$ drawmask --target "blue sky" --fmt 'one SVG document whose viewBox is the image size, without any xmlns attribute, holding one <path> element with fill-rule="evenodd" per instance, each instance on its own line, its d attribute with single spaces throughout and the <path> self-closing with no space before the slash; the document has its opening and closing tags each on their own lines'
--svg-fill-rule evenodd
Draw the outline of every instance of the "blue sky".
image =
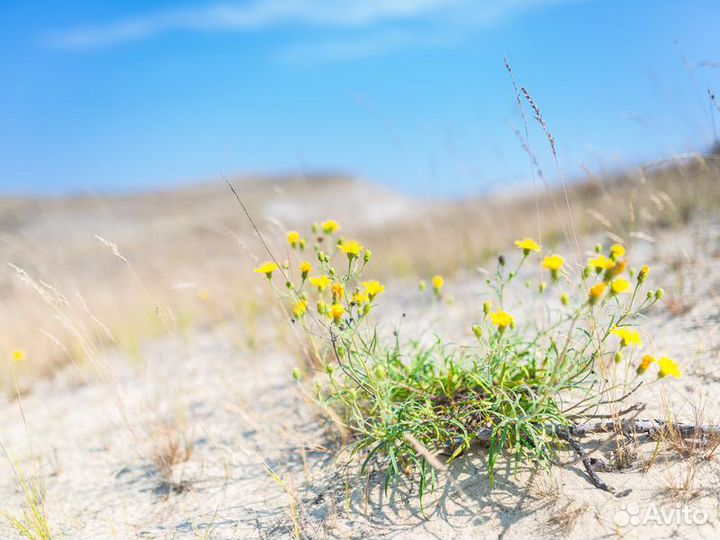
<svg viewBox="0 0 720 540">
<path fill-rule="evenodd" d="M 557 140 L 562 170 L 571 178 L 585 165 L 597 171 L 659 158 L 670 153 L 703 149 L 713 142 L 714 127 L 707 88 L 720 92 L 720 42 L 717 38 L 720 2 L 685 0 L 343 0 L 187 1 L 23 1 L 0 4 L 0 193 L 110 192 L 153 188 L 174 183 L 217 179 L 224 174 L 342 171 L 424 195 L 458 195 L 528 181 L 528 162 L 513 130 L 523 127 L 502 57 L 509 57 L 517 78 L 532 92 Z M 553 172 L 541 133 L 532 125 L 530 141 L 549 177 Z"/>
</svg>

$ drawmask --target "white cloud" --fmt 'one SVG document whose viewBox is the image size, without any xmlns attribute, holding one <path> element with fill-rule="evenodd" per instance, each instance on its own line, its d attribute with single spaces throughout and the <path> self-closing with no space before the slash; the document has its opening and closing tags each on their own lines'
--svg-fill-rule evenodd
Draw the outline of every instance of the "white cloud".
<svg viewBox="0 0 720 540">
<path fill-rule="evenodd" d="M 43 37 L 45 43 L 58 48 L 77 50 L 93 49 L 148 39 L 173 31 L 200 32 L 229 31 L 243 32 L 256 31 L 281 25 L 313 27 L 332 30 L 336 29 L 371 30 L 379 26 L 395 25 L 401 27 L 390 30 L 382 29 L 378 35 L 351 36 L 346 39 L 322 40 L 316 43 L 301 44 L 299 55 L 311 53 L 314 47 L 322 57 L 346 58 L 378 53 L 421 42 L 430 43 L 438 37 L 421 38 L 402 28 L 403 23 L 419 21 L 441 28 L 443 34 L 449 35 L 448 28 L 482 27 L 521 11 L 544 5 L 572 0 L 341 0 L 252 0 L 251 2 L 219 3 L 140 14 L 128 18 L 66 29 L 51 33 Z"/>
<path fill-rule="evenodd" d="M 308 63 L 320 61 L 346 61 L 376 56 L 400 49 L 417 46 L 428 47 L 440 47 L 453 45 L 459 41 L 460 36 L 456 34 L 432 33 L 417 33 L 400 30 L 383 30 L 350 37 L 337 37 L 299 43 L 284 47 L 279 54 L 281 59 L 294 63 Z"/>
</svg>

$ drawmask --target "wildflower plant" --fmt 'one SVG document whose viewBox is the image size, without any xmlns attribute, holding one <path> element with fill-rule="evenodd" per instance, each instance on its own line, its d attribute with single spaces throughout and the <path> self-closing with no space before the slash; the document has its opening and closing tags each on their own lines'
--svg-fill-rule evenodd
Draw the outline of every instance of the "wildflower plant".
<svg viewBox="0 0 720 540">
<path fill-rule="evenodd" d="M 284 264 L 285 287 L 277 286 L 271 273 L 278 268 L 263 265 L 255 271 L 269 277 L 282 302 L 291 308 L 293 321 L 300 324 L 313 347 L 315 358 L 311 373 L 293 372 L 294 378 L 314 380 L 312 397 L 349 435 L 349 450 L 359 461 L 362 473 L 384 468 L 386 490 L 404 475 L 418 482 L 421 505 L 424 494 L 436 484 L 441 455 L 450 463 L 478 440 L 488 443 L 488 472 L 491 482 L 500 457 L 511 456 L 515 463 L 549 466 L 559 450 L 568 446 L 567 430 L 604 407 L 612 408 L 642 380 L 655 374 L 657 379 L 680 376 L 679 364 L 664 356 L 658 361 L 647 351 L 635 321 L 662 298 L 662 290 L 645 290 L 650 271 L 646 265 L 631 278 L 625 249 L 618 243 L 590 258 L 584 268 L 569 263 L 558 253 L 545 254 L 539 243 L 527 238 L 515 242 L 518 253 L 511 271 L 507 259 L 499 257 L 496 270 L 485 282 L 493 298 L 477 308 L 477 323 L 467 329 L 474 337 L 472 345 L 452 346 L 439 337 L 428 347 L 417 336 L 390 335 L 371 321 L 374 308 L 386 287 L 371 276 L 372 253 L 359 241 L 332 237 L 341 229 L 332 219 L 314 226 L 310 241 L 317 261 L 312 268 L 299 244 L 299 234 L 287 235 L 300 260 Z M 544 316 L 538 323 L 523 307 L 529 292 L 511 298 L 509 285 L 524 271 L 550 272 L 552 283 L 539 287 Z M 445 283 L 441 276 L 429 280 L 437 297 Z"/>
</svg>

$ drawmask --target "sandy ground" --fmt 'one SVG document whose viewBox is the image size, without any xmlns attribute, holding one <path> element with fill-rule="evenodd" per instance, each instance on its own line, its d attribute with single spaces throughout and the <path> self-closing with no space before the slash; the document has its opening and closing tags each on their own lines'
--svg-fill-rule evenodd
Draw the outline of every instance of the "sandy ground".
<svg viewBox="0 0 720 540">
<path fill-rule="evenodd" d="M 633 490 L 621 499 L 594 488 L 570 453 L 549 472 L 502 469 L 493 488 L 485 475 L 486 451 L 479 449 L 458 460 L 427 503 L 428 520 L 423 517 L 410 487 L 401 485 L 390 497 L 382 492 L 380 476 L 365 485 L 348 478 L 333 458 L 334 441 L 322 430 L 313 407 L 304 399 L 289 375 L 297 360 L 268 325 L 254 350 L 241 345 L 244 331 L 234 322 L 196 332 L 187 338 L 166 337 L 144 346 L 141 363 L 117 353 L 98 359 L 98 368 L 83 366 L 81 375 L 72 365 L 52 381 L 39 382 L 22 400 L 26 428 L 16 400 L 0 405 L 0 440 L 27 475 L 42 478 L 47 491 L 46 506 L 52 530 L 61 538 L 292 538 L 296 520 L 306 538 L 608 538 L 716 538 L 720 533 L 720 469 L 715 459 L 679 459 L 676 454 L 651 442 L 640 444 L 638 457 L 627 469 L 599 473 L 617 490 Z M 668 290 L 667 301 L 644 322 L 654 335 L 652 346 L 682 360 L 685 378 L 641 388 L 635 399 L 649 404 L 644 417 L 662 416 L 664 399 L 683 420 L 693 421 L 693 407 L 703 407 L 707 422 L 720 418 L 718 354 L 720 347 L 720 230 L 717 224 L 704 222 L 679 232 L 669 232 L 652 242 L 639 241 L 632 255 L 653 260 L 653 280 Z M 465 280 L 447 283 L 455 302 L 443 311 L 418 304 L 411 284 L 396 284 L 383 300 L 382 316 L 392 324 L 405 312 L 404 331 L 446 331 L 459 340 L 467 339 L 468 322 L 480 308 L 482 279 L 472 272 Z M 176 426 L 170 432 L 192 443 L 191 456 L 164 474 L 153 457 L 168 442 L 164 424 Z M 7 458 L 0 460 L 0 509 L 17 513 L 22 502 Z M 597 456 L 611 463 L 614 445 L 601 436 L 587 443 Z M 18 537 L 7 521 L 0 519 L 0 538 Z M 689 487 L 680 498 L 670 488 L 686 481 Z M 652 467 L 645 466 L 656 451 Z"/>
</svg>

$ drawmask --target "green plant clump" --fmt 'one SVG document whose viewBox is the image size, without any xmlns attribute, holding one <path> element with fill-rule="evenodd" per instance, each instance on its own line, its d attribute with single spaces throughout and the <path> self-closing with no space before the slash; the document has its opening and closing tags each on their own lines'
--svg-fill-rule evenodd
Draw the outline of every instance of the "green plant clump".
<svg viewBox="0 0 720 540">
<path fill-rule="evenodd" d="M 630 269 L 624 246 L 597 247 L 584 265 L 570 266 L 561 255 L 551 253 L 538 260 L 542 247 L 531 239 L 517 240 L 517 263 L 511 271 L 504 257 L 499 257 L 496 271 L 485 281 L 492 299 L 476 308 L 477 323 L 467 328 L 473 344 L 449 346 L 438 335 L 429 347 L 416 338 L 404 342 L 396 331 L 386 338 L 384 328 L 369 322 L 378 298 L 386 288 L 376 280 L 363 280 L 373 256 L 360 242 L 336 237 L 340 227 L 334 220 L 315 225 L 309 240 L 293 230 L 287 235 L 292 254 L 302 255 L 313 246 L 316 270 L 308 260 L 263 263 L 256 270 L 274 286 L 287 315 L 300 324 L 308 341 L 311 374 L 295 371 L 295 379 L 308 378 L 315 381 L 314 398 L 349 436 L 349 447 L 364 473 L 384 467 L 386 490 L 403 474 L 418 482 L 420 498 L 437 484 L 437 473 L 479 439 L 489 445 L 488 472 L 491 481 L 500 455 L 510 455 L 517 464 L 549 465 L 566 443 L 565 430 L 607 405 L 612 409 L 654 365 L 658 379 L 681 376 L 678 364 L 666 356 L 657 359 L 644 349 L 641 331 L 632 324 L 663 296 L 662 290 L 645 290 L 650 268 Z M 526 287 L 509 299 L 510 285 L 530 264 L 540 277 L 534 293 Z M 422 280 L 420 292 L 442 308 L 445 279 L 434 275 L 431 291 Z M 521 323 L 512 313 L 528 314 L 530 303 L 538 315 Z M 286 287 L 278 287 L 272 277 L 281 273 Z"/>
</svg>

